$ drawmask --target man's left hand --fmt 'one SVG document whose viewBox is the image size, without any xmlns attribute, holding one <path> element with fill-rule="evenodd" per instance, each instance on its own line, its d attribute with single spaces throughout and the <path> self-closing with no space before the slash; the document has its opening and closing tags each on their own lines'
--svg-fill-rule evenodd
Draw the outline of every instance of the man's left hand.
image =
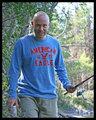
<svg viewBox="0 0 96 120">
<path fill-rule="evenodd" d="M 71 93 L 75 92 L 76 88 L 75 89 L 75 85 L 69 85 L 68 87 L 67 85 L 67 90 L 70 94 Z"/>
</svg>

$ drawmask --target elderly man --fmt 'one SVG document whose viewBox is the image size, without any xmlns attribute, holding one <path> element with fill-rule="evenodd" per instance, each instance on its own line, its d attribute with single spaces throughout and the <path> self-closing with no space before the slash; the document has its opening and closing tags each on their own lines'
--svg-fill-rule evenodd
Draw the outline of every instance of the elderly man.
<svg viewBox="0 0 96 120">
<path fill-rule="evenodd" d="M 68 92 L 72 93 L 77 89 L 72 85 L 71 85 L 68 79 L 67 73 L 63 59 L 62 53 L 59 41 L 47 34 L 50 24 L 49 17 L 45 12 L 41 11 L 34 15 L 33 19 L 31 23 L 33 27 L 34 31 L 34 33 L 29 35 L 27 35 L 19 39 L 18 40 L 15 45 L 10 66 L 9 73 L 9 86 L 10 84 L 9 91 L 9 95 L 8 104 L 9 110 L 12 110 L 14 104 L 16 104 L 16 108 L 17 106 L 18 108 L 17 95 L 20 99 L 21 112 L 20 117 L 23 118 L 50 118 L 54 117 L 54 118 L 58 117 L 57 99 L 56 88 L 56 84 L 54 68 L 57 73 L 59 80 L 62 82 L 63 86 Z M 18 95 L 17 94 L 16 90 L 18 85 Z M 21 68 L 21 74 L 19 78 L 19 75 L 20 70 Z"/>
</svg>

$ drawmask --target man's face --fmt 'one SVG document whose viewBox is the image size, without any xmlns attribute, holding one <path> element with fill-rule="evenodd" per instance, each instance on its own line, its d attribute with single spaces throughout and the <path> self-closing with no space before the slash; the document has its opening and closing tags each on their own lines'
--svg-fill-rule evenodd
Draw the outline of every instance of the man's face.
<svg viewBox="0 0 96 120">
<path fill-rule="evenodd" d="M 38 16 L 32 23 L 33 29 L 34 27 L 35 37 L 40 40 L 46 39 L 45 38 L 48 31 L 49 25 L 50 24 L 47 17 L 45 16 Z"/>
</svg>

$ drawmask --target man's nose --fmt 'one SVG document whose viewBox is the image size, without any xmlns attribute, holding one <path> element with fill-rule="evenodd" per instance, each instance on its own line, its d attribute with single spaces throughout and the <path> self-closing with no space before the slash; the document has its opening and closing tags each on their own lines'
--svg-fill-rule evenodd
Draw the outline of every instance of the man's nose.
<svg viewBox="0 0 96 120">
<path fill-rule="evenodd" d="M 43 26 L 42 27 L 41 25 L 40 30 L 43 30 Z"/>
</svg>

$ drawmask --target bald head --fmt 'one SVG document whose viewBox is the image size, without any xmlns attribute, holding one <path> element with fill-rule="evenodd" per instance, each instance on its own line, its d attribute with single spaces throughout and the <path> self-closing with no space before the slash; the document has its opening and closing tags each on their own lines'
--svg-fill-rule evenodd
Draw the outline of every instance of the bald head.
<svg viewBox="0 0 96 120">
<path fill-rule="evenodd" d="M 45 13 L 46 12 L 40 11 L 36 13 L 33 18 L 33 22 L 34 22 L 40 18 L 42 17 L 47 19 L 49 24 L 49 16 Z"/>
<path fill-rule="evenodd" d="M 38 12 L 35 14 L 31 23 L 33 27 L 34 31 L 34 35 L 37 39 L 42 40 L 46 38 L 46 35 L 48 31 L 50 25 L 49 18 L 49 17 L 45 12 L 41 11 L 39 12 Z"/>
</svg>

